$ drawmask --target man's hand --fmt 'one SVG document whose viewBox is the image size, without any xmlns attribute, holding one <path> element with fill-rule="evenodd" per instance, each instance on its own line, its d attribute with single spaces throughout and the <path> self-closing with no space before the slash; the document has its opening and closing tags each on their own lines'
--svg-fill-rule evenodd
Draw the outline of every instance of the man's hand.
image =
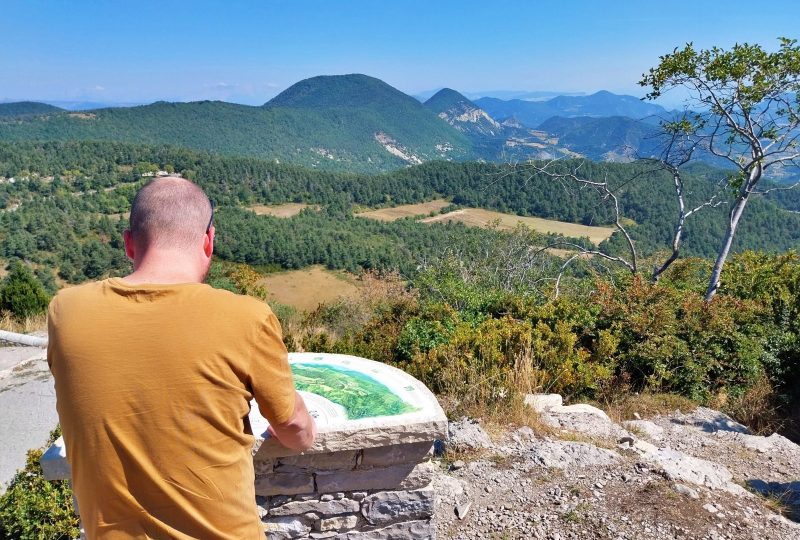
<svg viewBox="0 0 800 540">
<path fill-rule="evenodd" d="M 299 393 L 296 393 L 294 411 L 292 417 L 282 424 L 270 425 L 268 429 L 269 434 L 276 437 L 280 443 L 288 448 L 301 451 L 308 449 L 313 445 L 316 435 L 316 425 L 314 419 L 309 414 L 303 399 Z"/>
</svg>

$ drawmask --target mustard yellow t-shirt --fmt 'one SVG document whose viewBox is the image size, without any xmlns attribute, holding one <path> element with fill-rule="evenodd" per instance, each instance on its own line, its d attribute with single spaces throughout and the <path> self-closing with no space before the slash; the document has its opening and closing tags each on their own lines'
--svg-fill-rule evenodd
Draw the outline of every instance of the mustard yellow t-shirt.
<svg viewBox="0 0 800 540">
<path fill-rule="evenodd" d="M 254 441 L 248 421 L 249 402 L 254 396 L 261 412 L 271 423 L 288 421 L 294 410 L 294 386 L 278 321 L 266 303 L 201 284 L 134 285 L 117 278 L 61 290 L 50 304 L 48 359 L 55 381 L 58 410 L 79 509 L 88 538 L 117 539 L 141 538 L 262 539 L 263 534 L 255 504 L 251 448 Z"/>
</svg>

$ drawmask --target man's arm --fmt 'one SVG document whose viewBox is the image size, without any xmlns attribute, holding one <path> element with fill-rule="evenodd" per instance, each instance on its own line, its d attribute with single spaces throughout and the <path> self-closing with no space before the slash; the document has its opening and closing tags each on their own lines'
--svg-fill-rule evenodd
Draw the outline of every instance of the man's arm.
<svg viewBox="0 0 800 540">
<path fill-rule="evenodd" d="M 279 442 L 288 448 L 301 451 L 308 449 L 313 445 L 316 435 L 316 425 L 313 417 L 309 414 L 303 399 L 299 393 L 295 393 L 295 401 L 293 414 L 288 420 L 280 424 L 270 425 L 269 429 L 269 433 L 277 438 Z"/>
<path fill-rule="evenodd" d="M 249 370 L 250 386 L 261 413 L 270 423 L 269 433 L 277 438 L 279 442 L 288 448 L 301 451 L 307 449 L 313 444 L 316 433 L 316 426 L 300 394 L 296 392 L 292 372 L 289 364 L 287 351 L 282 339 L 280 325 L 276 317 L 264 306 L 267 311 L 266 316 L 256 334 L 252 347 L 252 362 Z"/>
</svg>

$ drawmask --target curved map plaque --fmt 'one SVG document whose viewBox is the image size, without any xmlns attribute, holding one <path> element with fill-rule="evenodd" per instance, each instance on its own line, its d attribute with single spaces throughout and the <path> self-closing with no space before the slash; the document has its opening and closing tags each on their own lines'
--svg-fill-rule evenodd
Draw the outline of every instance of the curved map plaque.
<svg viewBox="0 0 800 540">
<path fill-rule="evenodd" d="M 289 353 L 289 361 L 294 375 L 296 387 L 304 399 L 311 415 L 316 419 L 318 431 L 317 443 L 309 452 L 334 451 L 368 446 L 431 440 L 444 437 L 446 418 L 434 395 L 420 382 L 403 371 L 379 362 L 353 356 L 323 353 Z M 268 424 L 253 401 L 249 419 L 256 438 L 263 441 L 258 451 L 260 457 L 285 455 L 290 452 L 266 434 Z"/>
</svg>

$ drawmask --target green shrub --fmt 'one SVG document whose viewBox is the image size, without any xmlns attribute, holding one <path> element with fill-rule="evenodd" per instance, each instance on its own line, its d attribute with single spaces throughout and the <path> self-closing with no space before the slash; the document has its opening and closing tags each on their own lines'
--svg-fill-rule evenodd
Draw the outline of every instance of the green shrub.
<svg viewBox="0 0 800 540">
<path fill-rule="evenodd" d="M 10 540 L 56 540 L 77 538 L 79 534 L 79 521 L 75 513 L 71 489 L 67 481 L 47 481 L 44 477 L 39 461 L 42 455 L 42 450 L 30 450 L 27 455 L 26 466 L 16 474 L 5 493 L 0 498 L 0 537 Z"/>
<path fill-rule="evenodd" d="M 720 391 L 738 395 L 755 382 L 763 372 L 764 346 L 766 332 L 763 325 L 764 309 L 759 303 L 721 295 L 710 303 L 704 302 L 701 294 L 693 291 L 681 291 L 669 286 L 655 285 L 636 277 L 621 290 L 599 281 L 594 301 L 602 308 L 598 317 L 598 327 L 614 333 L 618 340 L 620 370 L 629 377 L 634 389 L 677 393 L 704 403 Z"/>
<path fill-rule="evenodd" d="M 10 311 L 15 317 L 22 319 L 40 314 L 47 309 L 49 302 L 49 297 L 41 283 L 37 280 L 29 268 L 19 261 L 13 261 L 10 266 L 8 275 L 3 282 L 2 289 L 0 289 L 0 310 Z"/>
</svg>

